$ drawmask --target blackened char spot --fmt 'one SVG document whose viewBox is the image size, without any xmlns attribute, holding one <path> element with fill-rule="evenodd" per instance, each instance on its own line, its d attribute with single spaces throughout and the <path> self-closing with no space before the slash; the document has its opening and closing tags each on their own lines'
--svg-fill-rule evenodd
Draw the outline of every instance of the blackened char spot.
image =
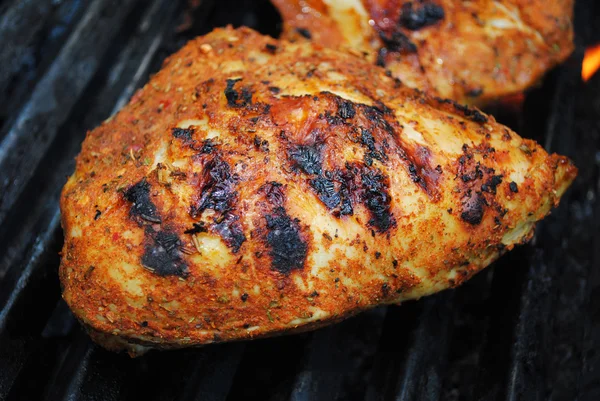
<svg viewBox="0 0 600 401">
<path fill-rule="evenodd" d="M 386 60 L 388 52 L 386 48 L 385 47 L 381 47 L 383 48 L 380 48 L 377 54 L 376 63 L 377 66 L 384 67 L 386 66 Z"/>
<path fill-rule="evenodd" d="M 363 200 L 366 207 L 371 213 L 372 217 L 369 223 L 373 227 L 377 228 L 379 232 L 385 232 L 396 223 L 390 212 L 390 207 L 391 199 L 388 193 L 388 179 L 378 170 L 369 169 L 363 171 L 361 174 L 363 193 Z"/>
<path fill-rule="evenodd" d="M 308 249 L 307 245 L 303 240 L 300 234 L 300 229 L 297 220 L 293 220 L 287 215 L 286 210 L 282 207 L 276 207 L 271 215 L 265 215 L 267 223 L 266 226 L 268 231 L 267 238 L 267 242 L 271 250 L 270 255 L 272 259 L 272 268 L 284 274 L 289 274 L 292 270 L 301 269 L 304 265 Z"/>
<path fill-rule="evenodd" d="M 471 108 L 465 105 L 462 105 L 452 100 L 448 99 L 436 98 L 437 101 L 444 104 L 451 104 L 455 110 L 461 113 L 465 117 L 475 122 L 480 123 L 485 123 L 489 120 L 485 115 L 475 108 Z"/>
<path fill-rule="evenodd" d="M 265 46 L 266 51 L 272 54 L 276 54 L 275 53 L 277 49 L 277 46 L 273 44 L 267 43 Z"/>
<path fill-rule="evenodd" d="M 296 28 L 296 31 L 302 36 L 307 39 L 311 39 L 312 38 L 312 34 L 311 33 L 308 29 L 299 27 L 300 28 Z"/>
<path fill-rule="evenodd" d="M 444 18 L 445 15 L 444 10 L 441 6 L 431 3 L 422 4 L 418 6 L 413 7 L 413 2 L 407 2 L 402 7 L 400 21 L 401 26 L 410 30 L 418 30 L 427 26 L 433 25 Z"/>
<path fill-rule="evenodd" d="M 371 106 L 367 106 L 365 105 L 361 107 L 364 111 L 365 117 L 378 128 L 385 130 L 388 134 L 393 135 L 395 131 L 391 124 L 385 119 L 385 114 L 390 110 L 384 104 L 382 108 Z"/>
<path fill-rule="evenodd" d="M 481 223 L 484 213 L 484 209 L 485 199 L 483 199 L 479 193 L 475 192 L 474 193 L 469 190 L 467 197 L 462 206 L 461 219 L 472 225 L 477 225 Z"/>
<path fill-rule="evenodd" d="M 210 139 L 207 139 L 202 142 L 202 146 L 200 149 L 200 153 L 205 154 L 209 154 L 211 153 L 216 149 L 217 145 L 213 140 L 214 139 L 208 138 Z"/>
<path fill-rule="evenodd" d="M 350 176 L 340 171 L 326 171 L 324 175 L 318 177 L 310 181 L 311 186 L 319 198 L 329 210 L 333 210 L 333 214 L 337 217 L 341 215 L 352 215 L 353 211 L 352 200 L 351 200 L 349 187 L 351 180 Z"/>
<path fill-rule="evenodd" d="M 350 119 L 354 117 L 356 113 L 352 102 L 338 98 L 337 97 L 338 101 L 337 103 L 338 109 L 338 116 L 342 118 L 343 119 Z"/>
<path fill-rule="evenodd" d="M 272 206 L 282 206 L 285 201 L 285 196 L 282 189 L 282 184 L 277 182 L 273 181 L 267 183 L 261 187 L 261 191 L 264 191 L 266 198 Z"/>
<path fill-rule="evenodd" d="M 482 95 L 483 93 L 483 88 L 480 87 L 478 88 L 471 89 L 467 91 L 466 95 L 470 97 L 478 97 Z"/>
<path fill-rule="evenodd" d="M 518 187 L 517 185 L 514 181 L 509 184 L 509 189 L 510 187 L 511 192 L 516 193 L 518 193 Z"/>
<path fill-rule="evenodd" d="M 238 108 L 244 107 L 252 103 L 252 93 L 247 87 L 243 87 L 240 92 L 236 91 L 234 87 L 237 82 L 242 80 L 241 79 L 226 79 L 227 84 L 224 93 L 228 102 L 228 106 Z"/>
<path fill-rule="evenodd" d="M 204 167 L 204 172 L 203 183 L 198 200 L 191 208 L 190 213 L 194 219 L 204 212 L 207 208 L 219 213 L 210 229 L 220 235 L 224 242 L 231 248 L 234 253 L 238 252 L 241 246 L 246 239 L 239 221 L 239 217 L 233 213 L 237 199 L 237 193 L 234 188 L 238 180 L 237 175 L 231 173 L 229 164 L 225 161 L 218 154 L 208 161 Z M 190 233 L 198 232 L 196 228 L 197 224 L 194 224 L 194 229 L 185 232 Z M 204 228 L 203 224 L 199 227 Z"/>
<path fill-rule="evenodd" d="M 181 139 L 185 141 L 191 141 L 194 130 L 191 128 L 173 128 L 172 131 L 172 135 L 176 138 Z"/>
<path fill-rule="evenodd" d="M 233 186 L 237 178 L 231 174 L 229 164 L 218 156 L 215 156 L 205 165 L 204 172 L 205 177 L 198 201 L 192 206 L 191 213 L 194 218 L 207 209 L 211 209 L 223 213 L 231 209 L 238 193 L 233 190 Z"/>
<path fill-rule="evenodd" d="M 383 148 L 377 148 L 375 140 L 371 132 L 367 129 L 361 127 L 361 133 L 360 142 L 362 146 L 366 148 L 367 152 L 365 154 L 365 161 L 368 166 L 372 163 L 368 160 L 375 159 L 381 162 L 387 161 L 387 156 Z"/>
<path fill-rule="evenodd" d="M 502 183 L 502 180 L 503 176 L 501 175 L 493 175 L 486 183 L 482 185 L 482 190 L 489 193 L 496 194 L 496 189 L 498 185 Z"/>
<path fill-rule="evenodd" d="M 289 152 L 290 159 L 292 159 L 294 168 L 298 168 L 308 174 L 313 174 L 317 175 L 321 173 L 321 150 L 324 145 L 316 143 L 318 144 L 306 145 L 298 145 L 292 148 Z"/>
<path fill-rule="evenodd" d="M 198 233 L 207 232 L 208 231 L 204 224 L 205 223 L 199 222 L 201 223 L 193 223 L 193 227 L 190 229 L 184 231 L 185 234 L 194 234 Z"/>
<path fill-rule="evenodd" d="M 264 140 L 258 136 L 255 136 L 254 141 L 254 146 L 258 149 L 264 152 L 268 153 L 269 151 L 269 142 L 266 140 Z"/>
<path fill-rule="evenodd" d="M 125 191 L 124 196 L 126 200 L 132 203 L 130 211 L 131 216 L 139 217 L 153 223 L 160 223 L 161 219 L 157 212 L 157 210 L 150 198 L 150 185 L 144 177 L 143 179 Z"/>
<path fill-rule="evenodd" d="M 381 39 L 385 45 L 387 51 L 390 51 L 408 54 L 409 53 L 415 53 L 417 50 L 417 46 L 402 32 L 397 30 L 389 34 L 382 32 L 378 33 Z"/>
<path fill-rule="evenodd" d="M 431 199 L 435 200 L 439 198 L 439 191 L 437 185 L 441 172 L 441 167 L 437 165 L 435 169 L 431 165 L 431 150 L 424 146 L 418 145 L 413 149 L 405 149 L 406 155 L 409 161 L 409 173 L 413 182 L 417 183 L 426 193 Z"/>
<path fill-rule="evenodd" d="M 242 230 L 242 227 L 239 221 L 239 217 L 232 214 L 228 212 L 220 222 L 214 225 L 214 229 L 221 237 L 230 248 L 232 248 L 233 253 L 237 253 L 242 245 L 246 240 L 246 238 Z"/>
<path fill-rule="evenodd" d="M 327 179 L 323 177 L 318 177 L 310 181 L 310 185 L 315 191 L 320 200 L 324 203 L 327 208 L 332 209 L 336 207 L 340 204 L 341 200 L 340 196 L 336 190 L 334 181 Z"/>
<path fill-rule="evenodd" d="M 188 269 L 179 250 L 179 246 L 181 246 L 181 242 L 175 233 L 164 231 L 156 232 L 149 232 L 152 230 L 147 230 L 146 235 L 147 237 L 145 251 L 141 259 L 142 265 L 153 272 L 161 276 L 177 275 L 184 278 L 188 273 Z"/>
</svg>

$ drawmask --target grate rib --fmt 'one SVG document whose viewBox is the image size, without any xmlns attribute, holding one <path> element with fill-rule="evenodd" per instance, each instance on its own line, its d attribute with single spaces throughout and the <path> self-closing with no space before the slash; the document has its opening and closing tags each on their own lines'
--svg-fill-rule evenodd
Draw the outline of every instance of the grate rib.
<svg viewBox="0 0 600 401">
<path fill-rule="evenodd" d="M 4 221 L 6 216 L 34 172 L 36 167 L 46 152 L 52 141 L 56 137 L 59 126 L 63 123 L 98 67 L 102 56 L 109 46 L 117 31 L 114 27 L 119 27 L 134 4 L 134 0 L 123 1 L 97 1 L 92 4 L 84 15 L 44 77 L 39 82 L 14 123 L 0 144 L 0 169 L 3 173 L 3 179 L 0 183 L 0 226 Z"/>
</svg>

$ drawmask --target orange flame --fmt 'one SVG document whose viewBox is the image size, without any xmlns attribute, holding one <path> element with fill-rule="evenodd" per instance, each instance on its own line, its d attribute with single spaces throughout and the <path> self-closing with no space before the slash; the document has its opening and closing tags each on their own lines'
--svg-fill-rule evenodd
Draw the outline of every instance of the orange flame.
<svg viewBox="0 0 600 401">
<path fill-rule="evenodd" d="M 594 46 L 588 47 L 585 51 L 585 53 L 582 68 L 582 77 L 583 81 L 588 81 L 600 67 L 600 44 Z"/>
</svg>

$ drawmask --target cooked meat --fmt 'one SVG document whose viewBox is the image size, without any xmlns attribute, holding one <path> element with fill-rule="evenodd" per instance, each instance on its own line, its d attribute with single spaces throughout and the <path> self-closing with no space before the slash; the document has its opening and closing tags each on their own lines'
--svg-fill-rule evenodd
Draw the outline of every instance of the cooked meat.
<svg viewBox="0 0 600 401">
<path fill-rule="evenodd" d="M 60 275 L 67 303 L 97 341 L 109 349 L 126 349 L 135 354 L 149 348 L 171 348 L 268 336 L 312 329 L 376 306 L 417 298 L 461 284 L 516 244 L 529 240 L 535 223 L 549 213 L 574 178 L 577 170 L 566 157 L 548 154 L 532 140 L 523 139 L 478 110 L 426 96 L 387 76 L 384 70 L 355 57 L 307 43 L 290 44 L 244 29 L 226 28 L 195 39 L 166 61 L 163 68 L 121 111 L 86 136 L 73 174 L 64 187 L 61 202 L 65 240 Z"/>
<path fill-rule="evenodd" d="M 573 49 L 572 13 L 574 0 L 476 0 L 472 1 L 454 0 L 272 0 L 281 13 L 284 21 L 284 38 L 293 40 L 309 38 L 315 42 L 329 47 L 349 49 L 356 54 L 363 53 L 368 60 L 383 66 L 407 85 L 459 102 L 482 105 L 493 99 L 523 91 L 538 81 L 546 71 L 567 58 Z"/>
</svg>

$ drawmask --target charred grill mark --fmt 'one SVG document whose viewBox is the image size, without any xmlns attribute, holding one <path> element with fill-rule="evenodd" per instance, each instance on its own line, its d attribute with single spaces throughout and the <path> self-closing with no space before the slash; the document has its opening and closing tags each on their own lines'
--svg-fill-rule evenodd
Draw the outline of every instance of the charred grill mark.
<svg viewBox="0 0 600 401">
<path fill-rule="evenodd" d="M 440 195 L 437 186 L 440 174 L 437 168 L 433 168 L 430 163 L 431 155 L 431 151 L 424 146 L 418 145 L 409 146 L 403 142 L 392 125 L 385 118 L 386 108 L 383 104 L 382 108 L 365 106 L 364 110 L 366 118 L 377 128 L 382 130 L 395 141 L 397 153 L 405 164 L 412 181 L 420 186 L 432 200 L 438 199 Z M 382 162 L 387 161 L 388 157 L 386 153 L 382 147 L 377 148 L 371 132 L 361 127 L 361 143 L 368 151 L 365 156 L 365 164 L 370 165 L 370 159 L 376 159 Z"/>
<path fill-rule="evenodd" d="M 213 228 L 221 237 L 232 250 L 233 253 L 237 253 L 242 245 L 247 240 L 243 232 L 242 227 L 239 221 L 239 217 L 230 213 L 227 213 L 222 220 L 213 226 Z"/>
<path fill-rule="evenodd" d="M 334 216 L 338 218 L 345 215 L 352 215 L 357 204 L 364 205 L 371 217 L 368 223 L 373 229 L 373 233 L 387 231 L 396 224 L 391 212 L 391 198 L 389 194 L 389 179 L 378 169 L 371 166 L 374 159 L 386 164 L 390 145 L 387 138 L 396 138 L 396 129 L 388 120 L 394 113 L 382 103 L 375 101 L 375 106 L 350 101 L 328 92 L 321 92 L 317 99 L 326 99 L 329 106 L 332 102 L 337 106 L 337 110 L 318 114 L 317 126 L 311 133 L 312 143 L 292 144 L 286 143 L 288 158 L 293 162 L 293 167 L 307 176 L 308 184 L 317 197 L 330 212 Z M 323 156 L 326 144 L 319 140 L 319 132 L 332 125 L 339 125 L 339 134 L 361 145 L 365 150 L 365 163 L 348 163 L 343 167 L 334 167 L 328 170 L 324 168 Z M 426 150 L 422 150 L 422 154 L 417 157 L 413 165 L 428 167 L 430 153 Z M 290 138 L 282 132 L 280 136 L 281 140 L 288 142 Z M 435 169 L 431 169 L 431 176 L 439 174 Z M 353 119 L 353 124 L 348 124 L 348 119 Z M 403 160 L 409 160 L 406 154 Z"/>
<path fill-rule="evenodd" d="M 294 169 L 300 169 L 307 174 L 313 174 L 320 175 L 322 169 L 321 150 L 324 144 L 316 143 L 311 145 L 299 145 L 292 147 L 288 155 L 293 162 Z"/>
<path fill-rule="evenodd" d="M 394 135 L 395 131 L 391 124 L 385 119 L 385 115 L 387 110 L 387 106 L 385 109 L 373 106 L 361 105 L 361 109 L 369 122 L 373 124 L 377 128 L 382 129 L 390 135 Z"/>
<path fill-rule="evenodd" d="M 269 254 L 271 258 L 271 268 L 283 274 L 288 274 L 293 270 L 300 269 L 304 267 L 305 262 L 308 250 L 308 246 L 301 234 L 300 229 L 299 220 L 290 218 L 285 209 L 285 198 L 284 187 L 279 182 L 271 181 L 263 185 L 258 191 L 263 194 L 267 202 L 264 207 L 263 213 L 266 221 L 266 234 L 263 238 L 270 250 Z"/>
<path fill-rule="evenodd" d="M 353 207 L 350 192 L 350 185 L 352 178 L 344 174 L 340 171 L 326 171 L 324 176 L 318 177 L 310 181 L 311 188 L 314 190 L 318 197 L 328 209 L 333 210 L 334 216 L 338 217 L 341 215 L 353 215 Z"/>
<path fill-rule="evenodd" d="M 341 198 L 336 190 L 334 181 L 327 179 L 323 177 L 318 177 L 311 180 L 310 183 L 311 186 L 315 191 L 320 200 L 324 203 L 327 208 L 332 209 L 336 207 L 340 204 Z"/>
<path fill-rule="evenodd" d="M 161 219 L 157 211 L 156 207 L 150 199 L 150 185 L 144 177 L 143 179 L 128 189 L 124 194 L 126 200 L 132 203 L 130 211 L 130 216 L 138 217 L 152 223 L 160 223 Z"/>
<path fill-rule="evenodd" d="M 220 156 L 216 155 L 204 166 L 204 184 L 200 192 L 200 196 L 197 202 L 192 206 L 191 213 L 192 217 L 198 217 L 201 213 L 207 209 L 211 209 L 223 213 L 232 209 L 238 193 L 233 190 L 234 185 L 237 181 L 237 177 L 231 174 L 230 167 Z"/>
<path fill-rule="evenodd" d="M 226 79 L 226 88 L 224 92 L 225 96 L 227 100 L 228 106 L 236 108 L 240 108 L 245 107 L 252 104 L 252 93 L 249 88 L 243 87 L 239 92 L 234 89 L 234 87 L 237 82 L 243 80 L 240 78 L 238 79 Z"/>
<path fill-rule="evenodd" d="M 436 4 L 430 3 L 423 4 L 420 1 L 420 6 L 413 7 L 413 2 L 407 2 L 402 6 L 400 20 L 400 25 L 405 28 L 411 30 L 418 30 L 425 27 L 433 25 L 445 17 L 444 9 L 440 6 Z"/>
<path fill-rule="evenodd" d="M 238 252 L 241 246 L 246 239 L 238 216 L 232 213 L 237 199 L 237 193 L 234 189 L 238 179 L 236 175 L 231 173 L 229 164 L 222 159 L 219 155 L 215 155 L 211 160 L 207 162 L 204 168 L 204 176 L 203 183 L 198 201 L 191 208 L 190 213 L 192 217 L 196 218 L 200 216 L 205 210 L 210 209 L 221 214 L 216 217 L 211 229 L 221 236 L 225 243 L 231 248 L 234 253 Z M 202 229 L 206 230 L 202 222 L 199 224 L 194 224 L 194 228 L 185 232 L 189 234 L 192 234 L 203 231 L 197 231 Z"/>
<path fill-rule="evenodd" d="M 146 268 L 156 274 L 162 276 L 177 275 L 175 276 L 186 277 L 188 274 L 188 268 L 183 259 L 179 249 L 181 242 L 176 234 L 168 231 L 163 231 L 155 232 L 150 229 L 146 229 L 146 242 L 144 254 L 142 255 L 141 264 Z"/>
<path fill-rule="evenodd" d="M 354 106 L 352 102 L 350 101 L 344 100 L 338 97 L 336 98 L 337 102 L 338 111 L 337 113 L 339 117 L 345 120 L 346 119 L 350 119 L 354 118 L 355 114 L 356 114 Z"/>
<path fill-rule="evenodd" d="M 272 214 L 265 215 L 267 232 L 266 240 L 270 249 L 270 255 L 272 259 L 271 265 L 272 269 L 284 274 L 289 274 L 292 270 L 303 269 L 307 253 L 308 247 L 305 241 L 301 238 L 298 218 L 293 220 L 288 216 L 284 207 L 279 206 L 274 208 Z"/>
<path fill-rule="evenodd" d="M 361 198 L 367 208 L 371 213 L 372 217 L 369 221 L 369 225 L 373 226 L 380 232 L 385 232 L 395 225 L 395 221 L 390 211 L 391 198 L 388 193 L 389 187 L 389 178 L 385 176 L 378 169 L 364 169 L 361 174 L 361 181 L 363 192 Z"/>
<path fill-rule="evenodd" d="M 360 143 L 367 150 L 364 157 L 365 159 L 365 164 L 369 166 L 372 164 L 372 160 L 375 159 L 383 163 L 383 162 L 387 161 L 387 155 L 383 148 L 378 149 L 374 138 L 371 132 L 367 129 L 361 127 L 360 130 L 361 130 Z"/>
</svg>

